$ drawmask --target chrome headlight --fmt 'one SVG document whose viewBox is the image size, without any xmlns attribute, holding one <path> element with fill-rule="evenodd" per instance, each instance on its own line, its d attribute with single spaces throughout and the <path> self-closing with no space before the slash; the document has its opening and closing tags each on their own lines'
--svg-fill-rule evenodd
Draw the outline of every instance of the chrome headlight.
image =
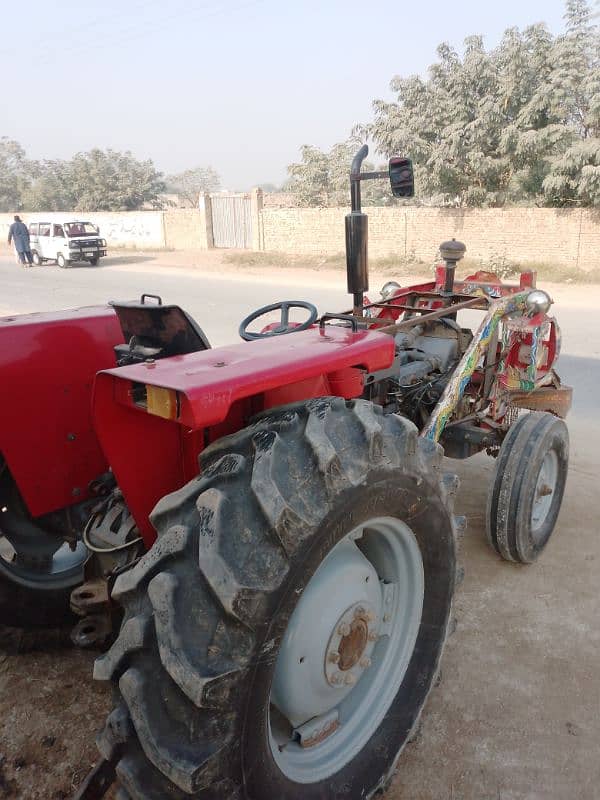
<svg viewBox="0 0 600 800">
<path fill-rule="evenodd" d="M 552 303 L 551 297 L 543 290 L 536 289 L 530 292 L 526 299 L 527 308 L 532 316 L 539 313 L 547 313 Z"/>
<path fill-rule="evenodd" d="M 387 300 L 396 290 L 401 288 L 400 284 L 395 281 L 387 281 L 379 292 L 383 300 Z"/>
</svg>

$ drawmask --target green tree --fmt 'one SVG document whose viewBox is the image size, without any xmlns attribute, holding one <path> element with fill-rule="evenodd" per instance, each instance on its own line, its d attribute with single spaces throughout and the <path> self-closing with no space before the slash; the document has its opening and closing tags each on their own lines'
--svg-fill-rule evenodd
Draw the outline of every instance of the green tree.
<svg viewBox="0 0 600 800">
<path fill-rule="evenodd" d="M 23 206 L 26 211 L 66 211 L 74 209 L 77 205 L 73 187 L 71 165 L 69 161 L 53 160 L 39 162 L 31 162 L 29 169 L 29 181 L 27 187 L 23 190 L 22 197 Z"/>
<path fill-rule="evenodd" d="M 111 149 L 104 150 L 94 149 L 88 152 L 76 154 L 69 164 L 69 177 L 75 210 L 88 211 L 136 210 L 147 204 L 159 205 L 158 195 L 166 188 L 161 174 L 156 170 L 151 160 L 138 160 L 129 152 L 118 152 Z"/>
<path fill-rule="evenodd" d="M 544 203 L 543 182 L 550 171 L 550 154 L 567 145 L 570 135 L 552 105 L 551 79 L 553 39 L 544 24 L 528 27 L 523 34 L 513 28 L 506 32 L 497 53 L 501 99 L 503 111 L 503 129 L 500 139 L 500 151 L 507 159 L 507 181 L 505 197 L 506 202 Z"/>
<path fill-rule="evenodd" d="M 301 146 L 301 161 L 288 166 L 289 177 L 284 189 L 294 195 L 296 203 L 300 206 L 346 206 L 350 203 L 349 175 L 352 159 L 360 147 L 361 142 L 353 138 L 345 142 L 335 144 L 328 153 L 312 145 Z M 384 204 L 388 195 L 377 182 L 365 182 L 362 186 L 362 201 L 364 205 Z M 373 170 L 373 164 L 364 161 L 363 170 Z"/>
<path fill-rule="evenodd" d="M 546 201 L 552 205 L 569 206 L 574 204 L 600 207 L 600 38 L 598 26 L 594 25 L 592 12 L 584 0 L 566 0 L 566 32 L 557 38 L 553 48 L 554 68 L 551 74 L 551 98 L 554 111 L 562 120 L 569 133 L 568 145 L 554 154 L 548 175 L 544 179 L 543 188 Z"/>
<path fill-rule="evenodd" d="M 27 184 L 29 167 L 26 158 L 25 152 L 19 143 L 4 136 L 0 138 L 0 211 L 4 213 L 21 209 L 22 193 Z"/>
<path fill-rule="evenodd" d="M 210 166 L 200 166 L 175 175 L 170 176 L 166 179 L 167 187 L 176 194 L 188 206 L 194 208 L 198 207 L 200 195 L 205 192 L 212 192 L 217 191 L 220 187 L 221 183 L 219 174 Z"/>
<path fill-rule="evenodd" d="M 566 33 L 554 39 L 544 25 L 534 25 L 522 32 L 514 28 L 507 30 L 499 46 L 487 52 L 480 36 L 467 37 L 462 56 L 447 44 L 438 46 L 438 62 L 430 67 L 428 77 L 395 77 L 390 84 L 397 97 L 394 102 L 374 101 L 375 121 L 358 129 L 362 135 L 369 135 L 385 155 L 404 153 L 412 157 L 417 167 L 418 191 L 442 202 L 464 205 L 501 205 L 512 202 L 563 205 L 573 201 L 597 206 L 598 132 L 600 89 L 599 35 L 586 0 L 566 0 Z"/>
<path fill-rule="evenodd" d="M 327 154 L 315 146 L 304 145 L 300 148 L 301 156 L 301 161 L 288 166 L 289 180 L 286 186 L 287 190 L 293 194 L 298 205 L 303 206 L 329 206 L 332 195 L 331 179 Z"/>
</svg>

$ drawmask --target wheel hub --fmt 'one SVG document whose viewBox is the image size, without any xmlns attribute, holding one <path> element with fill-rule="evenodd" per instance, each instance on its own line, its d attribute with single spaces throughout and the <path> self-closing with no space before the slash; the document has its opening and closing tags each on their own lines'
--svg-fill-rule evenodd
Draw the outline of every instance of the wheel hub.
<svg viewBox="0 0 600 800">
<path fill-rule="evenodd" d="M 275 761 L 288 778 L 301 783 L 313 783 L 335 773 L 359 752 L 380 724 L 402 681 L 409 663 L 420 625 L 424 593 L 423 563 L 417 540 L 406 524 L 395 518 L 375 517 L 353 530 L 333 548 L 303 589 L 280 644 L 271 690 L 269 712 L 269 740 Z"/>
<path fill-rule="evenodd" d="M 351 631 L 348 635 L 343 637 L 339 645 L 339 652 L 340 656 L 339 663 L 339 667 L 341 671 L 346 671 L 354 667 L 359 660 L 364 650 L 368 640 L 368 628 L 366 622 L 361 619 L 357 619 L 351 625 Z"/>
<path fill-rule="evenodd" d="M 552 503 L 558 479 L 558 459 L 554 451 L 550 450 L 546 455 L 541 465 L 536 484 L 533 504 L 531 518 L 532 531 L 535 532 L 541 529 L 549 513 Z"/>
<path fill-rule="evenodd" d="M 370 656 L 379 636 L 378 629 L 378 616 L 376 610 L 371 603 L 364 602 L 355 604 L 348 608 L 338 620 L 328 642 L 325 663 L 325 672 L 328 683 L 332 686 L 353 686 L 360 678 L 364 670 L 370 666 L 371 662 Z"/>
<path fill-rule="evenodd" d="M 366 668 L 366 661 L 378 638 L 377 620 L 381 618 L 382 595 L 377 572 L 352 541 L 343 542 L 330 553 L 305 589 L 292 618 L 281 646 L 272 691 L 272 702 L 296 728 L 313 717 L 325 714 L 340 702 L 353 688 Z M 336 588 L 332 597 L 332 586 Z"/>
</svg>

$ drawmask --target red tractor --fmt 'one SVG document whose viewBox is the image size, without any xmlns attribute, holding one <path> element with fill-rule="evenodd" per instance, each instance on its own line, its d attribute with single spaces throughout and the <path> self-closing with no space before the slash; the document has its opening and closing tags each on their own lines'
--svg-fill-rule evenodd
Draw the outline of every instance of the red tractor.
<svg viewBox="0 0 600 800">
<path fill-rule="evenodd" d="M 498 459 L 486 509 L 490 545 L 507 561 L 534 561 L 552 534 L 561 504 L 568 464 L 567 413 L 572 396 L 553 370 L 561 341 L 548 294 L 536 288 L 533 272 L 522 273 L 519 285 L 506 285 L 490 272 L 455 280 L 455 268 L 466 248 L 454 240 L 443 244 L 434 280 L 405 288 L 389 281 L 376 302 L 367 300 L 367 218 L 360 209 L 360 181 L 389 174 L 360 172 L 366 146 L 354 158 L 350 178 L 353 211 L 346 218 L 347 275 L 354 308 L 344 313 L 321 315 L 311 303 L 287 301 L 257 310 L 239 326 L 243 343 L 212 350 L 197 324 L 179 308 L 144 295 L 140 302 L 0 319 L 2 390 L 0 397 L 0 616 L 10 625 L 50 625 L 63 620 L 70 607 L 81 616 L 73 638 L 82 644 L 111 639 L 111 627 L 121 625 L 108 650 L 96 661 L 94 677 L 114 683 L 115 707 L 97 741 L 103 758 L 78 795 L 97 798 L 116 779 L 118 800 L 153 800 L 157 798 L 354 799 L 371 797 L 386 785 L 435 680 L 447 632 L 456 577 L 456 539 L 464 520 L 452 512 L 458 480 L 445 470 L 443 455 L 461 459 L 484 450 Z M 389 175 L 394 196 L 413 196 L 411 161 L 391 159 Z M 478 310 L 484 317 L 476 330 L 458 324 L 458 314 Z M 281 321 L 251 333 L 257 317 L 278 309 Z M 307 311 L 303 324 L 289 321 L 295 305 Z"/>
</svg>

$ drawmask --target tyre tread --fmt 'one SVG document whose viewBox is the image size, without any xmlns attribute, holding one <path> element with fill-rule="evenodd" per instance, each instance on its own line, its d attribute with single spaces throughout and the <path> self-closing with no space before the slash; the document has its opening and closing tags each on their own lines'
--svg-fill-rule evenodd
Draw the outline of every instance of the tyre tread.
<svg viewBox="0 0 600 800">
<path fill-rule="evenodd" d="M 114 594 L 125 608 L 125 624 L 114 646 L 98 663 L 94 677 L 118 683 L 117 701 L 130 721 L 129 728 L 119 711 L 118 735 L 110 718 L 98 740 L 103 753 L 116 743 L 124 750 L 117 770 L 120 781 L 133 800 L 153 800 L 158 797 L 232 798 L 243 786 L 234 766 L 240 734 L 236 715 L 244 703 L 245 677 L 258 660 L 273 659 L 275 641 L 268 642 L 253 656 L 261 629 L 271 620 L 271 599 L 288 575 L 292 560 L 341 491 L 350 491 L 373 468 L 397 468 L 422 475 L 444 501 L 454 533 L 459 526 L 451 513 L 457 480 L 441 474 L 442 449 L 438 445 L 418 438 L 415 425 L 395 415 L 385 416 L 367 401 L 322 398 L 262 415 L 246 428 L 211 445 L 201 456 L 202 476 L 161 500 L 150 517 L 159 534 L 154 547 L 128 572 L 118 577 Z M 201 646 L 185 645 L 190 608 L 202 608 Z M 311 504 L 299 502 L 294 488 L 299 480 Z M 160 796 L 152 789 L 147 775 L 159 775 Z M 224 775 L 228 794 L 213 794 Z M 182 575 L 195 593 L 193 598 L 184 595 Z M 242 507 L 251 522 L 235 516 Z M 257 567 L 252 554 L 261 553 L 261 563 Z M 144 619 L 155 620 L 149 634 Z"/>
</svg>

